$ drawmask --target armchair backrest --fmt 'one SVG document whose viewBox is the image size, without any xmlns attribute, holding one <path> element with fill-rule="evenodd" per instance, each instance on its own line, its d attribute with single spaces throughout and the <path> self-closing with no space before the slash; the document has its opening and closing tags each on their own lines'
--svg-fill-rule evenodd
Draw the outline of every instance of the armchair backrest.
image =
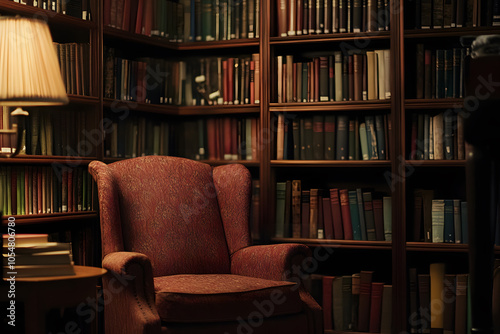
<svg viewBox="0 0 500 334">
<path fill-rule="evenodd" d="M 107 165 L 98 161 L 91 162 L 89 169 L 97 183 L 99 200 L 103 257 L 109 253 L 117 251 L 130 251 L 143 253 L 150 258 L 155 276 L 185 273 L 230 273 L 230 255 L 239 249 L 250 244 L 248 225 L 251 180 L 247 169 L 240 165 L 230 165 L 213 168 L 206 164 L 182 158 L 159 156 L 149 156 L 120 161 Z"/>
</svg>

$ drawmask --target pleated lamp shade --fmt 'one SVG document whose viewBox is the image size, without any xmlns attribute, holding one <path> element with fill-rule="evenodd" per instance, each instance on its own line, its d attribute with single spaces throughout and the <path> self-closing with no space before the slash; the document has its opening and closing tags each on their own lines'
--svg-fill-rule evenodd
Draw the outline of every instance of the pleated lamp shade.
<svg viewBox="0 0 500 334">
<path fill-rule="evenodd" d="M 2 17 L 0 19 L 0 105 L 20 107 L 25 106 L 40 106 L 64 104 L 68 102 L 65 86 L 62 79 L 58 60 L 47 23 L 38 19 L 19 17 Z"/>
</svg>

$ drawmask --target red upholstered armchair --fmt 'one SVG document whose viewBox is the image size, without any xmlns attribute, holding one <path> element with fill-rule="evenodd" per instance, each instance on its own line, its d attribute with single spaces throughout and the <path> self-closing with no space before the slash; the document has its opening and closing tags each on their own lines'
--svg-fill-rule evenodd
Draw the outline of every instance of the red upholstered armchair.
<svg viewBox="0 0 500 334">
<path fill-rule="evenodd" d="M 248 224 L 251 180 L 248 170 L 242 165 L 232 164 L 213 168 L 206 164 L 181 158 L 158 156 L 148 156 L 107 164 L 95 160 L 88 167 L 97 183 L 99 199 L 103 258 L 102 266 L 109 271 L 103 279 L 106 333 L 229 333 L 323 333 L 321 308 L 299 284 L 283 280 L 294 264 L 299 266 L 309 254 L 307 246 L 291 244 L 251 246 Z"/>
</svg>

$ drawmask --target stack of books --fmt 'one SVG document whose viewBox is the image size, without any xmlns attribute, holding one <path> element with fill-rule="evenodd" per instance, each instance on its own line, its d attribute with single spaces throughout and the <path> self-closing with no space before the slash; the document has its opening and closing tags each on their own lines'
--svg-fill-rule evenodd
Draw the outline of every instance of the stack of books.
<svg viewBox="0 0 500 334">
<path fill-rule="evenodd" d="M 15 236 L 3 235 L 3 277 L 8 277 L 13 276 L 18 277 L 31 277 L 52 276 L 75 275 L 72 258 L 71 243 L 49 242 L 47 234 L 20 234 Z"/>
</svg>

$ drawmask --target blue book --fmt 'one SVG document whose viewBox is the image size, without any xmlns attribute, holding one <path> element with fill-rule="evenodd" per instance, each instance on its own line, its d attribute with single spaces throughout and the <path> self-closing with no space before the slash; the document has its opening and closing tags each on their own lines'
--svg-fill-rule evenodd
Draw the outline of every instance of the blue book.
<svg viewBox="0 0 500 334">
<path fill-rule="evenodd" d="M 460 206 L 461 206 L 460 202 L 462 202 L 458 199 L 454 199 L 453 202 L 454 221 L 455 243 L 461 243 L 463 242 L 462 235 L 462 230 L 461 213 Z"/>
<path fill-rule="evenodd" d="M 359 217 L 359 212 L 357 196 L 356 191 L 350 191 L 348 192 L 349 196 L 349 201 L 351 217 L 351 221 L 353 233 L 353 240 L 362 240 L 361 235 L 361 231 Z"/>
<path fill-rule="evenodd" d="M 454 215 L 453 200 L 449 199 L 445 199 L 447 200 L 444 200 L 444 242 L 451 243 L 455 243 L 454 219 Z"/>
<path fill-rule="evenodd" d="M 454 119 L 453 114 L 449 112 L 445 112 L 444 115 L 444 137 L 443 141 L 444 147 L 444 156 L 446 160 L 452 160 L 454 157 L 454 145 L 453 140 L 454 142 L 453 133 L 453 122 L 454 124 L 453 117 Z"/>
</svg>

